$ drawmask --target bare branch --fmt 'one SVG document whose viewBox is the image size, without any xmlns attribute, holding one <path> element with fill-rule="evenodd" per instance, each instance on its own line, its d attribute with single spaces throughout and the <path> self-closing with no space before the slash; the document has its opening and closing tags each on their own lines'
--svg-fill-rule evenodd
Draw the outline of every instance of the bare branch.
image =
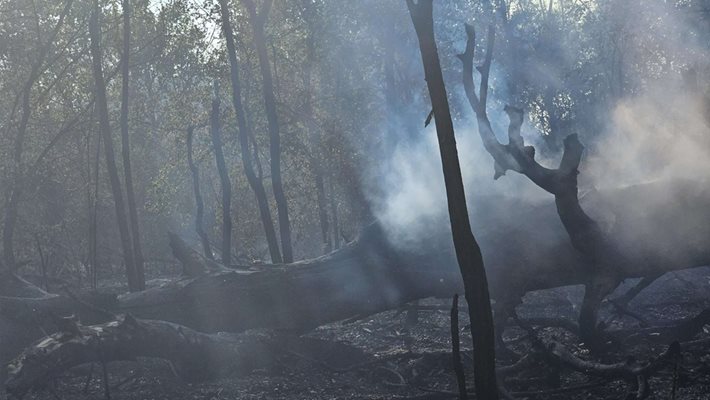
<svg viewBox="0 0 710 400">
<path fill-rule="evenodd" d="M 465 27 L 467 38 L 467 43 L 464 53 L 457 56 L 463 62 L 463 79 L 464 89 L 470 105 L 476 114 L 478 122 L 479 130 L 484 146 L 487 151 L 494 159 L 494 167 L 495 169 L 494 180 L 504 175 L 507 170 L 512 170 L 520 172 L 520 168 L 515 160 L 498 140 L 495 135 L 486 114 L 485 105 L 480 101 L 475 92 L 475 85 L 473 79 L 473 60 L 475 49 L 475 40 L 476 36 L 474 27 L 466 23 Z M 492 54 L 492 46 L 487 53 Z M 490 66 L 490 59 L 488 63 L 488 69 Z"/>
<path fill-rule="evenodd" d="M 481 84 L 479 97 L 481 106 L 484 112 L 487 102 L 487 98 L 489 83 L 489 77 L 492 60 L 494 43 L 495 41 L 495 28 L 492 23 L 488 28 L 486 51 L 483 65 L 477 68 L 481 75 Z"/>
</svg>

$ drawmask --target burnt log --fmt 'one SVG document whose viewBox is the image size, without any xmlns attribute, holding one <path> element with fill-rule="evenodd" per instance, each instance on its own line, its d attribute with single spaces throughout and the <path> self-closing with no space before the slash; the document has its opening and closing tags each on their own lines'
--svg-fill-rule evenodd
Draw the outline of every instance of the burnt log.
<svg viewBox="0 0 710 400">
<path fill-rule="evenodd" d="M 174 236 L 174 251 L 184 262 L 189 261 L 184 278 L 148 290 L 122 295 L 112 302 L 110 296 L 105 296 L 100 307 L 115 313 L 130 313 L 138 318 L 163 320 L 183 325 L 202 332 L 240 332 L 255 328 L 270 328 L 298 333 L 331 322 L 396 308 L 409 301 L 427 297 L 449 297 L 462 289 L 450 239 L 432 229 L 431 236 L 413 246 L 397 244 L 378 223 L 364 229 L 359 238 L 337 251 L 315 259 L 284 265 L 247 266 L 229 269 L 207 260 Z M 594 192 L 581 198 L 582 205 L 600 221 L 601 229 L 618 243 L 629 262 L 605 271 L 603 278 L 612 282 L 710 264 L 710 188 L 701 182 L 677 180 L 656 182 Z M 490 281 L 490 291 L 498 306 L 514 306 L 526 292 L 586 283 L 591 273 L 584 258 L 571 244 L 552 202 L 532 204 L 515 199 L 497 199 L 474 198 L 471 219 L 474 229 L 481 232 L 480 241 Z M 32 340 L 40 336 L 42 323 L 48 315 L 78 314 L 85 323 L 105 322 L 107 317 L 88 305 L 98 303 L 96 298 L 78 296 L 82 301 L 63 295 L 54 295 L 32 288 L 25 282 L 19 291 L 3 289 L 0 299 L 0 327 L 9 334 L 15 331 L 14 342 L 2 333 L 3 362 L 15 355 Z M 45 321 L 44 330 L 51 331 Z M 32 326 L 32 334 L 25 333 Z"/>
<path fill-rule="evenodd" d="M 195 381 L 214 377 L 227 373 L 238 373 L 269 365 L 273 360 L 273 354 L 270 350 L 269 340 L 266 335 L 256 335 L 205 334 L 167 321 L 139 320 L 129 315 L 123 315 L 113 321 L 99 325 L 86 326 L 70 321 L 59 331 L 42 339 L 26 349 L 8 367 L 9 377 L 5 384 L 6 392 L 20 399 L 30 390 L 39 388 L 72 367 L 88 363 L 98 363 L 105 364 L 112 361 L 133 360 L 139 357 L 161 358 L 170 361 L 177 373 L 186 380 Z"/>
<path fill-rule="evenodd" d="M 184 245 L 174 253 L 193 271 L 203 261 L 206 273 L 193 275 L 160 287 L 119 297 L 118 311 L 132 313 L 142 318 L 162 319 L 186 325 L 202 331 L 238 331 L 264 327 L 298 331 L 305 331 L 322 324 L 395 308 L 409 301 L 426 297 L 448 297 L 462 289 L 450 240 L 435 231 L 414 246 L 396 244 L 379 224 L 373 224 L 364 230 L 358 239 L 336 252 L 311 260 L 282 265 L 242 267 L 238 270 L 215 269 L 214 264 L 195 252 L 188 258 Z M 595 279 L 605 280 L 614 285 L 626 278 L 641 277 L 710 264 L 710 188 L 698 182 L 678 180 L 649 183 L 593 192 L 581 199 L 582 205 L 600 221 L 601 229 L 612 239 L 628 261 L 612 270 L 599 271 Z M 530 204 L 514 199 L 473 199 L 472 225 L 482 234 L 480 240 L 490 281 L 491 295 L 498 304 L 516 305 L 525 292 L 587 283 L 595 272 L 588 267 L 588 261 L 571 244 L 553 203 Z M 173 237 L 173 250 L 180 239 Z"/>
<path fill-rule="evenodd" d="M 451 244 L 437 238 L 437 232 L 416 246 L 393 244 L 381 226 L 373 224 L 355 241 L 338 251 L 315 259 L 284 265 L 255 266 L 227 269 L 193 252 L 174 235 L 171 240 L 175 254 L 185 265 L 186 277 L 159 287 L 120 296 L 115 304 L 102 298 L 103 307 L 115 312 L 129 312 L 141 318 L 164 319 L 207 332 L 222 331 L 236 332 L 263 327 L 304 331 L 326 323 L 394 308 L 414 299 L 433 296 L 448 297 L 461 289 Z M 602 277 L 612 282 L 710 264 L 710 206 L 710 190 L 699 182 L 675 181 L 651 183 L 595 192 L 584 197 L 581 202 L 590 212 L 601 216 L 605 230 L 619 245 L 629 261 Z M 482 234 L 480 239 L 490 279 L 491 295 L 499 303 L 517 303 L 522 295 L 529 291 L 586 283 L 589 273 L 585 259 L 571 246 L 553 204 L 530 204 L 514 199 L 473 199 L 479 205 L 473 209 L 472 224 Z M 61 315 L 78 311 L 84 321 L 101 320 L 83 316 L 92 311 L 67 296 L 49 294 L 13 277 L 2 282 L 20 289 L 3 291 L 0 301 L 0 316 L 32 324 L 49 313 Z M 94 303 L 96 299 L 89 297 L 85 302 Z M 10 285 L 13 280 L 21 285 Z"/>
<path fill-rule="evenodd" d="M 394 243 L 383 227 L 376 222 L 364 230 L 359 238 L 337 251 L 315 259 L 287 264 L 225 268 L 190 249 L 175 235 L 172 239 L 174 252 L 185 264 L 188 276 L 144 291 L 120 295 L 115 303 L 102 298 L 103 307 L 115 313 L 130 313 L 139 318 L 167 320 L 206 332 L 226 331 L 238 332 L 254 328 L 272 328 L 297 331 L 305 331 L 326 323 L 395 308 L 415 299 L 430 297 L 448 297 L 462 289 L 450 239 L 433 230 L 430 236 L 414 246 Z M 629 262 L 605 271 L 603 278 L 613 282 L 710 264 L 710 188 L 699 182 L 678 180 L 669 182 L 657 182 L 599 191 L 587 195 L 580 201 L 591 214 L 599 215 L 604 230 L 618 245 Z M 571 244 L 552 203 L 531 204 L 515 199 L 473 199 L 472 225 L 482 233 L 480 240 L 489 276 L 492 296 L 499 304 L 516 304 L 526 292 L 585 283 L 591 273 L 584 258 Z M 78 310 L 84 321 L 101 319 L 83 317 L 92 311 L 68 296 L 30 290 L 26 281 L 22 290 L 0 298 L 0 317 L 31 323 L 49 311 L 61 315 L 70 310 Z M 86 304 L 95 302 L 87 297 Z"/>
</svg>

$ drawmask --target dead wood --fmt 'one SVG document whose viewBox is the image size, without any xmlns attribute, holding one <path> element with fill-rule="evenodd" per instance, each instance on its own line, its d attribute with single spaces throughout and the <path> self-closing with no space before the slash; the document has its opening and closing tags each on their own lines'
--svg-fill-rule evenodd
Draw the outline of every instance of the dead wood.
<svg viewBox="0 0 710 400">
<path fill-rule="evenodd" d="M 651 357 L 647 362 L 641 362 L 632 357 L 628 357 L 625 361 L 609 364 L 591 361 L 581 358 L 571 352 L 563 345 L 556 341 L 550 341 L 546 343 L 540 338 L 532 327 L 518 320 L 518 324 L 527 331 L 533 346 L 539 352 L 550 362 L 555 365 L 560 365 L 586 375 L 613 380 L 623 380 L 630 383 L 633 389 L 627 398 L 640 400 L 646 398 L 651 393 L 647 382 L 650 376 L 665 368 L 676 365 L 682 356 L 681 345 L 677 340 L 670 344 L 666 350 L 656 357 Z"/>
<path fill-rule="evenodd" d="M 602 214 L 594 215 L 591 209 L 583 204 L 579 197 L 578 182 L 579 167 L 584 148 L 576 134 L 570 134 L 564 140 L 564 150 L 558 168 L 549 168 L 536 161 L 534 147 L 525 145 L 521 132 L 523 120 L 523 109 L 506 105 L 505 110 L 510 120 L 508 131 L 508 144 L 503 144 L 498 140 L 488 118 L 486 101 L 495 34 L 493 26 L 489 28 L 483 64 L 477 68 L 481 76 L 479 94 L 476 93 L 473 77 L 473 62 L 476 43 L 475 31 L 472 25 L 466 25 L 467 42 L 465 51 L 459 57 L 463 64 L 463 82 L 465 93 L 477 118 L 478 130 L 485 148 L 494 160 L 495 180 L 511 169 L 525 176 L 536 185 L 554 196 L 557 214 L 568 236 L 572 246 L 584 260 L 578 273 L 582 274 L 585 293 L 579 316 L 580 334 L 588 344 L 594 345 L 602 342 L 599 334 L 598 317 L 599 306 L 606 296 L 618 285 L 630 266 L 639 266 L 638 253 L 634 254 L 638 246 L 628 247 L 626 235 L 652 235 L 659 231 L 648 231 L 643 227 L 643 223 L 626 225 L 614 223 L 610 228 L 605 229 L 599 221 Z M 646 273 L 638 276 L 648 277 L 637 290 L 652 282 L 656 271 L 652 268 Z M 660 244 L 667 253 L 658 255 L 665 258 L 673 249 L 651 239 L 652 243 Z M 694 218 L 693 212 L 686 212 L 682 219 Z M 681 221 L 667 220 L 669 224 L 676 225 Z M 654 258 L 644 258 L 649 262 L 654 263 Z M 625 218 L 623 214 L 614 214 L 618 218 Z M 643 199 L 634 204 L 645 204 Z M 633 296 L 638 292 L 632 291 L 629 296 Z"/>
<path fill-rule="evenodd" d="M 79 365 L 94 362 L 104 364 L 111 361 L 130 360 L 140 357 L 153 357 L 169 360 L 183 378 L 190 380 L 206 379 L 223 374 L 247 371 L 270 364 L 273 358 L 265 335 L 255 335 L 204 334 L 183 326 L 164 321 L 139 320 L 126 314 L 113 321 L 100 325 L 86 326 L 70 321 L 59 331 L 44 338 L 27 349 L 9 365 L 9 376 L 5 386 L 8 393 L 21 398 L 31 389 L 40 387 L 70 368 Z"/>
<path fill-rule="evenodd" d="M 0 337 L 3 342 L 0 357 L 4 363 L 19 353 L 30 341 L 56 329 L 46 318 L 52 314 L 62 316 L 77 314 L 85 324 L 105 322 L 107 317 L 85 305 L 91 304 L 114 313 L 130 313 L 139 318 L 163 320 L 184 325 L 203 332 L 240 332 L 254 328 L 270 328 L 302 332 L 327 323 L 396 308 L 413 300 L 426 297 L 448 297 L 462 289 L 450 243 L 439 240 L 435 231 L 427 242 L 413 248 L 394 245 L 379 224 L 366 228 L 357 240 L 326 256 L 287 265 L 256 267 L 245 266 L 238 270 L 227 269 L 200 256 L 177 237 L 173 240 L 175 255 L 183 262 L 194 263 L 196 274 L 144 291 L 119 296 L 78 294 L 85 304 L 72 300 L 69 296 L 50 294 L 14 276 L 0 282 Z M 710 220 L 710 192 L 702 183 L 690 181 L 659 182 L 600 191 L 584 197 L 583 203 L 592 213 L 602 209 L 612 222 L 606 227 L 622 244 L 631 262 L 620 266 L 614 275 L 631 278 L 710 264 L 710 225 L 704 222 Z M 473 227 L 482 233 L 480 240 L 489 274 L 491 293 L 497 304 L 515 305 L 526 292 L 583 283 L 586 278 L 584 261 L 570 244 L 551 204 L 526 204 L 514 199 L 477 199 L 480 206 L 472 210 Z M 485 249 L 501 249 L 494 252 Z"/>
<path fill-rule="evenodd" d="M 205 259 L 174 235 L 171 240 L 175 256 L 182 262 L 189 277 L 141 292 L 120 296 L 116 312 L 129 312 L 141 318 L 169 320 L 206 332 L 223 331 L 235 332 L 262 327 L 304 331 L 326 323 L 396 308 L 415 299 L 432 296 L 447 297 L 462 289 L 451 244 L 433 232 L 431 238 L 415 248 L 393 244 L 384 228 L 376 223 L 364 230 L 358 239 L 338 251 L 319 258 L 286 265 L 262 266 L 246 266 L 231 270 Z M 710 225 L 703 222 L 710 219 L 710 191 L 701 184 L 690 181 L 659 182 L 599 191 L 584 198 L 583 205 L 592 212 L 609 216 L 608 232 L 625 251 L 628 262 L 599 276 L 612 281 L 710 264 Z M 550 204 L 527 204 L 515 199 L 497 198 L 481 198 L 472 218 L 475 230 L 482 232 L 480 240 L 489 274 L 491 295 L 499 303 L 515 306 L 525 292 L 585 283 L 589 276 L 586 262 L 570 244 L 564 229 L 556 218 L 556 207 Z"/>
</svg>

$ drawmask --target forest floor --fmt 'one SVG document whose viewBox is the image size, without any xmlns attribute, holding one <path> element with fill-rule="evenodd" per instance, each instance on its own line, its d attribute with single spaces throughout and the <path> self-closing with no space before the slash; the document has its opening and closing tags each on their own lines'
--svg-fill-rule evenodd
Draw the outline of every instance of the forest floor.
<svg viewBox="0 0 710 400">
<path fill-rule="evenodd" d="M 175 400 L 202 399 L 433 399 L 456 398 L 456 385 L 451 363 L 449 300 L 428 299 L 420 301 L 417 322 L 412 321 L 414 314 L 404 310 L 393 310 L 357 321 L 325 325 L 307 336 L 337 343 L 317 356 L 300 354 L 296 351 L 282 354 L 277 365 L 267 370 L 257 370 L 246 376 L 231 376 L 203 383 L 188 383 L 176 377 L 169 363 L 159 360 L 142 360 L 108 364 L 110 398 L 130 400 L 168 399 Z M 710 305 L 710 268 L 701 268 L 668 274 L 641 293 L 629 306 L 632 311 L 644 316 L 652 326 L 693 316 Z M 629 383 L 595 378 L 563 369 L 558 374 L 556 369 L 541 363 L 507 379 L 504 386 L 517 398 L 542 399 L 624 399 L 630 387 Z M 710 344 L 690 352 L 686 351 L 677 369 L 667 368 L 650 378 L 651 399 L 710 399 Z M 51 389 L 30 394 L 29 399 L 105 399 L 101 367 L 81 366 L 58 378 Z M 582 293 L 581 286 L 529 293 L 517 312 L 522 317 L 575 317 Z M 604 363 L 623 362 L 629 355 L 645 361 L 663 352 L 668 343 L 655 343 L 652 329 L 604 356 Z M 589 358 L 589 352 L 575 336 L 559 328 L 545 328 L 538 330 L 541 337 L 560 341 L 581 358 Z M 507 328 L 504 336 L 507 346 L 520 354 L 530 352 L 531 346 L 522 328 Z M 637 328 L 639 323 L 629 316 L 615 314 L 608 304 L 602 316 L 610 330 Z M 473 381 L 471 375 L 470 336 L 463 327 L 461 340 L 469 387 Z M 708 326 L 695 339 L 710 338 Z M 460 325 L 465 328 L 469 320 L 462 311 Z M 674 380 L 677 388 L 673 397 Z"/>
</svg>

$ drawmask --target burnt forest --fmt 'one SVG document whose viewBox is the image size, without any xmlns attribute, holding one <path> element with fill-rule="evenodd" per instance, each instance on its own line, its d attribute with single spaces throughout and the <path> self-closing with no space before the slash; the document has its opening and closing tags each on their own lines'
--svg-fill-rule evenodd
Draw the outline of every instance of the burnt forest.
<svg viewBox="0 0 710 400">
<path fill-rule="evenodd" d="M 710 0 L 0 0 L 0 400 L 233 400 L 237 399 L 560 400 L 710 400 Z"/>
</svg>

